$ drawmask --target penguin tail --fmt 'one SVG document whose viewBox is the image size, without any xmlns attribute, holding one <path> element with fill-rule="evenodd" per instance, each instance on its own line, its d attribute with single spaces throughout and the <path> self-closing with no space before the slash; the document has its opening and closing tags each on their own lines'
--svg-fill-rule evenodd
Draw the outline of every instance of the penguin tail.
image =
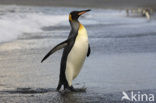
<svg viewBox="0 0 156 103">
<path fill-rule="evenodd" d="M 61 79 L 59 82 L 56 90 L 59 91 L 61 89 L 62 85 L 64 86 L 64 90 L 67 88 L 69 88 L 69 86 L 67 82 L 68 81 L 61 81 L 65 79 Z"/>
</svg>

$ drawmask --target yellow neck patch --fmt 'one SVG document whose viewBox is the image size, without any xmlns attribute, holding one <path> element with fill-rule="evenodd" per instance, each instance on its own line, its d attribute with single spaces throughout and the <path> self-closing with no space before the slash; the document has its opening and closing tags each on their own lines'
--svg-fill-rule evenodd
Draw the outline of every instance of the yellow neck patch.
<svg viewBox="0 0 156 103">
<path fill-rule="evenodd" d="M 79 30 L 85 29 L 84 28 L 84 26 L 80 23 L 79 22 L 80 27 L 79 25 Z"/>
<path fill-rule="evenodd" d="M 79 22 L 79 27 L 78 34 L 77 38 L 81 37 L 85 38 L 88 38 L 87 32 L 84 26 L 80 23 Z M 82 39 L 83 38 L 81 38 L 81 39 Z"/>
</svg>

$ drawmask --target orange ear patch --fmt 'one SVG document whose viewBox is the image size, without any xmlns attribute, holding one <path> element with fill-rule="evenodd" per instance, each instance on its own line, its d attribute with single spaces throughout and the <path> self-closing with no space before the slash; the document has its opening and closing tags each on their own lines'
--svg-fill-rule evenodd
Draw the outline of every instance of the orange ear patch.
<svg viewBox="0 0 156 103">
<path fill-rule="evenodd" d="M 72 21 L 72 16 L 73 15 L 69 14 L 69 20 Z"/>
</svg>

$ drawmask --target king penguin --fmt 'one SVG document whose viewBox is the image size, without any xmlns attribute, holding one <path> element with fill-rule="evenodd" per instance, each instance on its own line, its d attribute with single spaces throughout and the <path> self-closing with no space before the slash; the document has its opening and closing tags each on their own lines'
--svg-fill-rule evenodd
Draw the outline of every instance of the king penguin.
<svg viewBox="0 0 156 103">
<path fill-rule="evenodd" d="M 89 8 L 88 10 L 76 11 L 74 11 L 70 12 L 69 16 L 69 20 L 71 28 L 71 30 L 67 39 L 67 40 L 64 41 L 57 45 L 48 52 L 42 60 L 41 62 L 42 62 L 46 59 L 52 54 L 56 51 L 61 49 L 64 48 L 61 60 L 60 69 L 59 82 L 57 87 L 57 91 L 59 91 L 63 85 L 65 90 L 66 89 L 67 89 L 71 91 L 76 91 L 76 89 L 72 86 L 72 82 L 78 75 L 79 74 L 82 67 L 87 56 L 89 56 L 91 51 L 90 46 L 88 40 L 88 36 L 86 28 L 79 22 L 78 18 L 83 14 L 91 10 Z"/>
</svg>

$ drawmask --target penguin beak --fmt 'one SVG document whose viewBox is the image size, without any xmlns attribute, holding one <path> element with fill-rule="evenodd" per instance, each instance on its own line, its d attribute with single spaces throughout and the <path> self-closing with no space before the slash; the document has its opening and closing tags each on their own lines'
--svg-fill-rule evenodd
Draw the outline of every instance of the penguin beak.
<svg viewBox="0 0 156 103">
<path fill-rule="evenodd" d="M 92 11 L 89 9 L 85 10 L 83 10 L 78 13 L 79 16 L 87 12 Z"/>
</svg>

